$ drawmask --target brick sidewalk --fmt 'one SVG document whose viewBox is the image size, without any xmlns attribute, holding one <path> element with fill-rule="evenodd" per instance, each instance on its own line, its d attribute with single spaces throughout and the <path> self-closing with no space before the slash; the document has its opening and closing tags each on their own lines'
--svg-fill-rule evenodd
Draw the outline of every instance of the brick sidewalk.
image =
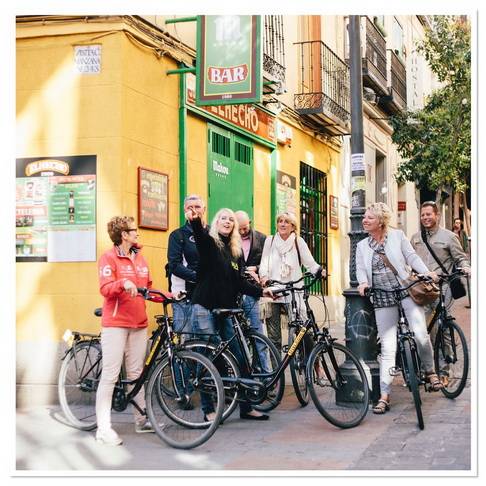
<svg viewBox="0 0 486 486">
<path fill-rule="evenodd" d="M 312 403 L 303 409 L 298 404 L 289 381 L 282 404 L 272 412 L 269 422 L 240 421 L 236 415 L 225 423 L 206 444 L 196 449 L 185 451 L 172 449 L 162 443 L 152 434 L 134 434 L 131 412 L 113 414 L 114 426 L 124 440 L 123 446 L 111 448 L 97 444 L 94 439 L 94 432 L 82 432 L 65 426 L 58 407 L 38 407 L 17 413 L 17 469 L 50 471 L 69 470 L 126 470 L 178 471 L 245 470 L 287 472 L 294 470 L 311 470 L 324 473 L 345 471 L 404 470 L 463 471 L 466 476 L 471 468 L 470 384 L 456 400 L 449 400 L 440 393 L 422 393 L 425 429 L 421 432 L 417 425 L 415 410 L 410 393 L 400 383 L 398 376 L 394 384 L 392 408 L 387 414 L 380 416 L 369 413 L 360 426 L 346 430 L 337 429 L 322 418 Z M 460 300 L 453 311 L 469 338 L 469 311 Z"/>
</svg>

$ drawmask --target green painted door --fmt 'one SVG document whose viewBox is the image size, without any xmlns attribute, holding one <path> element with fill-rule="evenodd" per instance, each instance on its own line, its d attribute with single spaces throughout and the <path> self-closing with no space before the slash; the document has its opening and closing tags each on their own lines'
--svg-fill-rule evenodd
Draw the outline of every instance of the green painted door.
<svg viewBox="0 0 486 486">
<path fill-rule="evenodd" d="M 227 207 L 235 211 L 244 210 L 253 218 L 253 146 L 251 142 L 242 137 L 215 126 L 209 124 L 208 129 L 208 220 L 209 224 L 219 208 Z"/>
</svg>

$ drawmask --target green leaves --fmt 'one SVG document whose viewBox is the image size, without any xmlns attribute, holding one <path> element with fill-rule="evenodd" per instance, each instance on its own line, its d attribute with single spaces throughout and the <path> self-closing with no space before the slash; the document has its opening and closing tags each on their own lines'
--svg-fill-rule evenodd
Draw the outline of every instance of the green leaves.
<svg viewBox="0 0 486 486">
<path fill-rule="evenodd" d="M 471 103 L 470 84 L 471 68 L 470 33 L 469 24 L 460 17 L 444 16 L 434 16 L 433 21 L 433 29 L 427 31 L 425 39 L 418 47 L 443 86 L 429 96 L 423 109 L 415 111 L 407 111 L 392 117 L 391 122 L 394 132 L 391 139 L 397 146 L 400 154 L 406 161 L 400 164 L 395 177 L 399 183 L 407 181 L 415 182 L 420 188 L 426 188 L 437 191 L 447 185 L 460 193 L 467 188 L 470 169 L 471 123 Z"/>
</svg>

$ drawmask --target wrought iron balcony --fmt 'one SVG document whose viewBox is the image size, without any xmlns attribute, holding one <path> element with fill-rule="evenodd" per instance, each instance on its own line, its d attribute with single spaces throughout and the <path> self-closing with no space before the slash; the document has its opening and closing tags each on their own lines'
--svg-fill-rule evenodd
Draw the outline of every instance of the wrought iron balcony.
<svg viewBox="0 0 486 486">
<path fill-rule="evenodd" d="M 378 29 L 370 19 L 366 16 L 361 18 L 362 29 L 364 25 L 365 38 L 363 44 L 362 68 L 363 74 L 363 85 L 370 87 L 379 95 L 383 95 L 388 92 L 387 85 L 387 69 L 386 46 L 386 40 Z"/>
<path fill-rule="evenodd" d="M 350 108 L 350 100 L 349 69 L 345 62 L 321 41 L 306 41 L 296 43 L 299 50 L 299 78 L 297 92 L 294 96 L 294 107 L 297 112 L 321 126 L 328 132 L 335 135 L 349 134 Z"/>
<path fill-rule="evenodd" d="M 264 15 L 264 22 L 263 47 L 263 77 L 265 82 L 272 82 L 272 84 L 264 84 L 263 89 L 263 93 L 273 93 L 280 94 L 285 88 L 285 56 L 283 26 L 283 15 Z"/>
<path fill-rule="evenodd" d="M 388 92 L 389 92 L 388 96 L 381 97 L 381 103 L 385 110 L 393 113 L 407 109 L 407 96 L 406 73 L 406 68 L 404 63 L 396 53 L 392 50 L 388 48 L 387 53 L 388 77 L 387 75 Z"/>
</svg>

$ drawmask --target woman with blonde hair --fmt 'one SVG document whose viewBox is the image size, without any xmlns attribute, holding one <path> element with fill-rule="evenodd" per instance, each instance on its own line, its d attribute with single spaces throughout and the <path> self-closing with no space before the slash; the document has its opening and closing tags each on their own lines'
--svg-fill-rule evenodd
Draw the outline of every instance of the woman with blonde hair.
<svg viewBox="0 0 486 486">
<path fill-rule="evenodd" d="M 244 265 L 237 219 L 232 209 L 224 208 L 218 211 L 213 219 L 209 232 L 204 231 L 199 215 L 190 208 L 186 213 L 186 218 L 192 226 L 199 255 L 199 265 L 197 273 L 196 286 L 192 294 L 193 314 L 193 333 L 198 334 L 219 334 L 223 340 L 228 341 L 234 334 L 230 319 L 226 318 L 218 319 L 212 314 L 212 310 L 218 308 L 235 308 L 238 293 L 243 293 L 258 298 L 264 294 L 272 297 L 272 292 L 250 284 L 243 276 Z M 267 420 L 269 416 L 254 410 L 248 402 L 240 402 L 240 418 L 255 420 Z M 202 394 L 202 408 L 205 415 L 205 420 L 210 421 L 214 418 L 214 408 L 210 399 Z M 236 345 L 231 348 L 240 365 L 242 376 L 248 375 L 241 352 Z"/>
<path fill-rule="evenodd" d="M 356 255 L 356 271 L 359 292 L 363 297 L 368 286 L 389 289 L 404 286 L 410 274 L 410 267 L 418 273 L 437 279 L 435 272 L 429 272 L 425 264 L 416 253 L 403 231 L 390 228 L 391 211 L 386 204 L 379 202 L 368 205 L 363 220 L 363 227 L 369 236 L 358 243 Z M 397 342 L 396 335 L 396 328 L 398 320 L 398 307 L 392 293 L 375 291 L 373 295 L 373 303 L 377 328 L 381 343 L 380 380 L 380 398 L 373 409 L 375 414 L 383 414 L 390 409 L 390 394 L 393 377 L 389 370 L 394 367 Z M 424 309 L 413 301 L 407 291 L 403 291 L 401 297 L 404 310 L 411 329 L 414 333 L 422 363 L 425 369 L 427 378 L 435 392 L 443 386 L 434 370 L 432 345 L 427 331 Z"/>
<path fill-rule="evenodd" d="M 297 235 L 297 221 L 294 215 L 285 211 L 277 215 L 276 221 L 277 225 L 277 233 L 272 236 L 268 236 L 264 245 L 259 271 L 262 284 L 269 280 L 277 280 L 283 282 L 295 281 L 302 277 L 302 265 L 310 272 L 316 275 L 319 274 L 325 277 L 326 273 L 314 259 L 304 239 Z M 280 297 L 268 305 L 271 310 L 266 320 L 267 331 L 269 339 L 273 342 L 279 351 L 282 347 L 281 328 L 281 315 L 282 307 L 286 307 L 289 301 L 288 297 Z M 311 347 L 310 337 L 306 335 L 306 347 Z M 299 313 L 305 313 L 304 305 L 299 305 Z"/>
</svg>

